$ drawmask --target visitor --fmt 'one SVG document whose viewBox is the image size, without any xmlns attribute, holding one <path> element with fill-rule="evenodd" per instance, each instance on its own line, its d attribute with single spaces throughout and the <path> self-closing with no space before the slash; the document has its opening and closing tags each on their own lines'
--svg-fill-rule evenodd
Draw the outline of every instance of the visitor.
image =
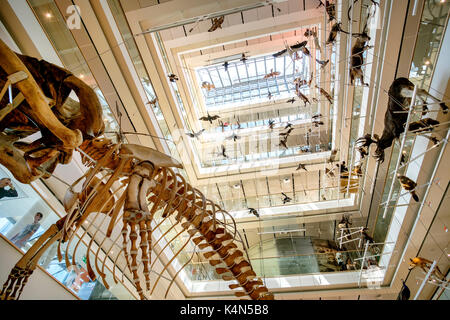
<svg viewBox="0 0 450 320">
<path fill-rule="evenodd" d="M 39 229 L 40 225 L 39 221 L 42 219 L 43 215 L 41 212 L 37 212 L 34 217 L 34 220 L 32 224 L 29 224 L 24 227 L 22 231 L 18 233 L 10 239 L 17 247 L 22 248 L 25 244 L 38 229 Z"/>
</svg>

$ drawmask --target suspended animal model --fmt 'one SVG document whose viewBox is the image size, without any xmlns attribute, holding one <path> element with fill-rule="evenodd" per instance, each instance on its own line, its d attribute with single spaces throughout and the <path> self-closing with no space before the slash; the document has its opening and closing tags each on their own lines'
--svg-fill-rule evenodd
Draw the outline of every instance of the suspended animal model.
<svg viewBox="0 0 450 320">
<path fill-rule="evenodd" d="M 0 298 L 4 300 L 18 299 L 44 252 L 54 243 L 58 243 L 58 257 L 60 261 L 64 260 L 68 268 L 75 265 L 76 249 L 86 236 L 90 237 L 86 254 L 87 271 L 91 280 L 100 277 L 106 288 L 105 262 L 108 256 L 114 261 L 113 280 L 118 283 L 117 270 L 131 278 L 141 299 L 146 299 L 143 287 L 152 294 L 160 280 L 160 275 L 150 284 L 150 272 L 164 249 L 173 241 L 160 229 L 161 223 L 171 223 L 170 229 L 190 235 L 184 246 L 191 243 L 202 250 L 208 248 L 212 250 L 203 254 L 212 266 L 222 263 L 225 267 L 216 269 L 219 274 L 226 273 L 222 279 L 237 281 L 229 289 L 244 288 L 235 294 L 239 296 L 247 295 L 253 299 L 273 299 L 274 297 L 257 277 L 245 255 L 245 249 L 240 250 L 236 244 L 239 239 L 233 220 L 227 213 L 186 182 L 184 178 L 172 169 L 183 167 L 176 160 L 155 150 L 140 145 L 126 144 L 120 138 L 116 144 L 103 136 L 102 108 L 94 91 L 82 81 L 66 70 L 44 61 L 15 54 L 0 39 L 0 85 L 12 86 L 14 108 L 8 112 L 0 122 L 0 163 L 8 168 L 17 180 L 27 184 L 39 178 L 48 178 L 58 164 L 68 164 L 74 150 L 81 151 L 81 159 L 88 170 L 69 187 L 63 200 L 66 215 L 48 228 L 15 265 L 1 289 Z M 28 143 L 17 141 L 38 132 L 42 137 Z M 164 273 L 181 251 L 180 248 L 164 267 L 160 274 Z M 72 90 L 78 95 L 79 104 L 68 98 Z M 167 287 L 166 296 L 180 271 L 180 267 Z M 157 253 L 157 245 L 164 238 L 168 243 Z M 0 111 L 4 111 L 8 100 L 1 98 Z M 71 246 L 80 230 L 82 234 L 75 245 Z M 61 252 L 62 242 L 67 244 L 65 254 Z M 121 238 L 122 242 L 121 250 L 112 250 L 120 246 L 117 241 Z M 106 226 L 106 233 L 99 232 L 100 226 Z M 151 262 L 152 251 L 158 256 Z M 99 252 L 105 253 L 105 257 L 101 259 Z M 219 217 L 228 216 L 227 222 Z M 143 273 L 138 272 L 143 265 Z"/>
<path fill-rule="evenodd" d="M 299 77 L 298 77 L 294 79 L 293 82 L 295 85 L 301 87 L 306 85 L 309 83 L 306 80 L 302 79 Z"/>
<path fill-rule="evenodd" d="M 295 98 L 292 98 L 288 100 L 287 99 L 286 103 L 294 103 L 296 101 Z"/>
<path fill-rule="evenodd" d="M 410 290 L 403 279 L 402 280 L 402 287 L 397 298 L 397 300 L 409 300 L 411 292 L 410 291 Z"/>
<path fill-rule="evenodd" d="M 336 39 L 338 32 L 342 32 L 348 34 L 350 33 L 348 32 L 343 30 L 341 26 L 342 26 L 342 24 L 341 22 L 337 22 L 332 25 L 332 26 L 326 42 L 327 46 L 329 44 L 333 44 L 336 40 Z"/>
<path fill-rule="evenodd" d="M 317 0 L 320 2 L 318 6 L 316 7 L 318 8 L 322 6 L 324 6 L 328 15 L 329 19 L 328 21 L 331 21 L 336 19 L 336 11 L 335 4 L 330 1 L 326 0 L 325 3 L 325 5 L 321 0 Z"/>
<path fill-rule="evenodd" d="M 410 260 L 408 269 L 411 270 L 417 267 L 421 268 L 425 273 L 428 273 L 433 263 L 433 262 L 427 259 L 420 257 L 416 257 L 412 259 L 408 259 Z M 434 269 L 430 275 L 435 277 L 439 280 L 443 280 L 445 276 L 444 275 L 440 270 L 438 266 L 436 264 L 434 268 Z"/>
<path fill-rule="evenodd" d="M 275 77 L 281 74 L 281 73 L 277 71 L 273 71 L 273 69 L 271 69 L 271 72 L 267 74 L 263 77 L 263 79 L 267 79 L 270 78 Z"/>
<path fill-rule="evenodd" d="M 274 54 L 273 53 L 273 57 L 278 58 L 276 57 L 281 57 L 285 55 L 286 55 L 290 56 L 292 60 L 295 60 L 294 53 L 296 53 L 298 51 L 302 51 L 306 48 L 307 42 L 308 41 L 304 41 L 291 46 L 290 47 L 287 43 L 287 41 L 285 41 L 285 49 L 282 50 Z"/>
<path fill-rule="evenodd" d="M 351 21 L 356 22 L 356 21 L 351 19 L 350 14 L 350 10 L 351 12 L 353 5 L 359 0 L 354 0 L 352 4 L 350 4 L 348 11 L 348 20 Z M 370 0 L 374 6 L 379 6 L 379 3 L 375 2 L 377 1 L 371 0 Z"/>
<path fill-rule="evenodd" d="M 237 135 L 234 133 L 232 135 L 225 138 L 227 140 L 231 140 L 235 141 L 241 138 L 241 137 Z"/>
<path fill-rule="evenodd" d="M 206 130 L 204 129 L 199 130 L 201 131 L 195 132 L 189 132 L 185 134 L 189 136 L 189 137 L 198 139 L 198 137 Z"/>
<path fill-rule="evenodd" d="M 174 82 L 179 80 L 179 79 L 176 75 L 172 73 L 173 74 L 169 74 L 168 77 L 171 82 Z"/>
<path fill-rule="evenodd" d="M 310 38 L 308 37 L 313 37 L 315 46 L 320 52 L 321 50 L 320 42 L 317 35 L 317 33 L 316 28 L 312 29 L 307 28 L 304 34 L 304 36 Z"/>
<path fill-rule="evenodd" d="M 403 175 L 398 174 L 397 177 L 402 187 L 406 190 L 410 192 L 413 199 L 417 202 L 419 202 L 419 198 L 416 192 L 415 191 L 416 186 L 417 188 L 417 183 L 412 180 L 409 178 Z"/>
<path fill-rule="evenodd" d="M 229 62 L 227 61 L 225 61 L 222 66 L 224 67 L 226 73 L 228 70 Z"/>
<path fill-rule="evenodd" d="M 202 86 L 200 86 L 208 91 L 213 90 L 211 89 L 215 89 L 215 85 L 210 83 L 206 81 L 204 81 L 203 83 L 202 81 Z"/>
<path fill-rule="evenodd" d="M 202 121 L 207 121 L 211 123 L 212 125 L 212 121 L 215 120 L 219 119 L 221 117 L 217 115 L 211 116 L 208 111 L 207 114 L 207 116 L 204 116 L 198 119 Z"/>
<path fill-rule="evenodd" d="M 286 149 L 288 149 L 287 142 L 287 137 L 288 139 L 287 135 L 283 140 L 280 140 L 279 146 L 281 146 L 285 148 Z"/>
<path fill-rule="evenodd" d="M 260 216 L 257 210 L 253 208 L 248 208 L 250 213 L 254 215 L 258 218 L 260 217 Z"/>
<path fill-rule="evenodd" d="M 367 42 L 371 40 L 367 32 L 367 26 L 369 18 L 368 14 L 362 33 L 351 34 L 356 37 L 356 41 L 351 50 L 350 65 L 350 84 L 353 85 L 356 78 L 360 79 L 361 85 L 368 86 L 368 84 L 364 82 L 364 74 L 362 68 L 364 63 L 364 59 L 363 55 L 365 51 L 374 47 L 367 45 Z"/>
<path fill-rule="evenodd" d="M 331 104 L 333 104 L 333 100 L 332 97 L 327 91 L 320 87 L 316 85 L 315 87 L 319 89 L 320 94 L 324 96 L 329 102 Z"/>
<path fill-rule="evenodd" d="M 292 199 L 284 193 L 282 192 L 283 197 L 282 202 L 283 200 L 283 204 L 287 204 L 285 203 L 291 202 Z"/>
<path fill-rule="evenodd" d="M 404 132 L 408 114 L 403 111 L 407 111 L 411 103 L 411 98 L 413 94 L 414 84 L 406 78 L 401 77 L 394 80 L 391 85 L 388 92 L 389 97 L 387 110 L 385 114 L 384 123 L 384 128 L 380 139 L 375 133 L 372 139 L 370 133 L 356 140 L 355 144 L 357 147 L 361 146 L 368 149 L 371 144 L 375 143 L 377 147 L 374 156 L 381 164 L 384 160 L 384 150 L 390 147 L 395 139 L 399 138 L 402 133 Z M 439 100 L 431 95 L 425 89 L 418 89 L 415 96 L 424 103 L 428 97 L 439 103 Z M 441 101 L 440 106 L 445 114 L 449 108 Z"/>
<path fill-rule="evenodd" d="M 286 138 L 289 136 L 294 129 L 294 127 L 293 129 L 292 127 L 288 129 L 288 131 L 280 133 L 279 132 L 279 136 L 282 136 Z"/>
<path fill-rule="evenodd" d="M 212 21 L 212 25 L 208 31 L 208 32 L 212 32 L 218 29 L 218 28 L 222 29 L 222 25 L 224 21 L 224 16 L 222 16 L 218 18 L 214 18 L 210 21 Z"/>
<path fill-rule="evenodd" d="M 224 128 L 230 126 L 230 123 L 226 122 L 225 123 L 220 120 L 218 120 L 219 124 L 219 125 L 222 129 L 222 132 L 224 132 Z"/>
<path fill-rule="evenodd" d="M 300 87 L 299 84 L 296 84 L 296 90 L 295 88 L 297 96 L 304 102 L 304 106 L 306 107 L 306 103 L 311 104 L 309 100 L 306 95 L 305 95 L 300 91 Z"/>
<path fill-rule="evenodd" d="M 320 60 L 316 59 L 316 62 L 321 65 L 321 68 L 325 68 L 329 61 L 329 59 L 325 60 Z"/>
</svg>

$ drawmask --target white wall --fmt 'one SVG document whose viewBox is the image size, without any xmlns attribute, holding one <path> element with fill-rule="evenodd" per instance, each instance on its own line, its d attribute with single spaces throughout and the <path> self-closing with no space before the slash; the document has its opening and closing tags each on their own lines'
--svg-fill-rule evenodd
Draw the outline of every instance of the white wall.
<svg viewBox="0 0 450 320">
<path fill-rule="evenodd" d="M 37 268 L 30 277 L 21 295 L 20 300 L 76 300 L 78 299 L 41 269 Z M 21 258 L 22 254 L 1 237 L 0 238 L 0 252 L 2 253 L 0 267 L 0 282 L 1 288 L 6 281 L 11 270 L 18 260 Z"/>
</svg>

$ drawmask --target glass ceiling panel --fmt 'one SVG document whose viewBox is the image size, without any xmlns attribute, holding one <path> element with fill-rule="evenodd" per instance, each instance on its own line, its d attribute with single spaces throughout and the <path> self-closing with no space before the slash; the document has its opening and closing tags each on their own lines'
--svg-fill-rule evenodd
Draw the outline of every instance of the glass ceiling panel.
<svg viewBox="0 0 450 320">
<path fill-rule="evenodd" d="M 233 61 L 228 61 L 228 67 L 226 71 L 222 63 L 199 68 L 197 70 L 197 75 L 200 83 L 207 82 L 214 84 L 214 88 L 208 90 L 205 88 L 202 89 L 207 110 L 213 110 L 223 106 L 234 107 L 248 104 L 250 100 L 252 103 L 267 102 L 269 91 L 273 99 L 281 99 L 295 95 L 295 87 L 292 81 L 298 77 L 306 80 L 309 76 L 310 70 L 309 56 L 304 56 L 299 60 L 293 60 L 288 56 L 283 56 L 275 58 L 271 53 L 269 55 L 250 58 L 244 63 L 239 60 Z M 264 79 L 264 76 L 272 72 L 278 72 L 279 75 Z M 309 88 L 306 85 L 302 90 L 305 94 L 309 94 Z"/>
</svg>

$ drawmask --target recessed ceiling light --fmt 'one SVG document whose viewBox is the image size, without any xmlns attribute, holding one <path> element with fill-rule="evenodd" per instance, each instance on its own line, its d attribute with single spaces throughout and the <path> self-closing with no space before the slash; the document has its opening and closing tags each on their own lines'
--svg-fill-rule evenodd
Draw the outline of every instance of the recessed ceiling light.
<svg viewBox="0 0 450 320">
<path fill-rule="evenodd" d="M 233 188 L 238 189 L 240 188 L 240 184 L 236 183 L 238 184 L 235 184 L 234 183 Z"/>
<path fill-rule="evenodd" d="M 46 18 L 51 18 L 52 16 L 53 15 L 49 12 L 45 13 L 45 15 Z"/>
<path fill-rule="evenodd" d="M 286 183 L 290 182 L 290 178 L 287 177 L 283 179 L 284 183 Z"/>
<path fill-rule="evenodd" d="M 80 74 L 79 77 L 81 79 L 83 79 L 85 77 L 84 74 Z"/>
<path fill-rule="evenodd" d="M 427 59 L 425 62 L 425 65 L 429 65 L 430 63 L 429 59 L 428 61 Z"/>
</svg>

